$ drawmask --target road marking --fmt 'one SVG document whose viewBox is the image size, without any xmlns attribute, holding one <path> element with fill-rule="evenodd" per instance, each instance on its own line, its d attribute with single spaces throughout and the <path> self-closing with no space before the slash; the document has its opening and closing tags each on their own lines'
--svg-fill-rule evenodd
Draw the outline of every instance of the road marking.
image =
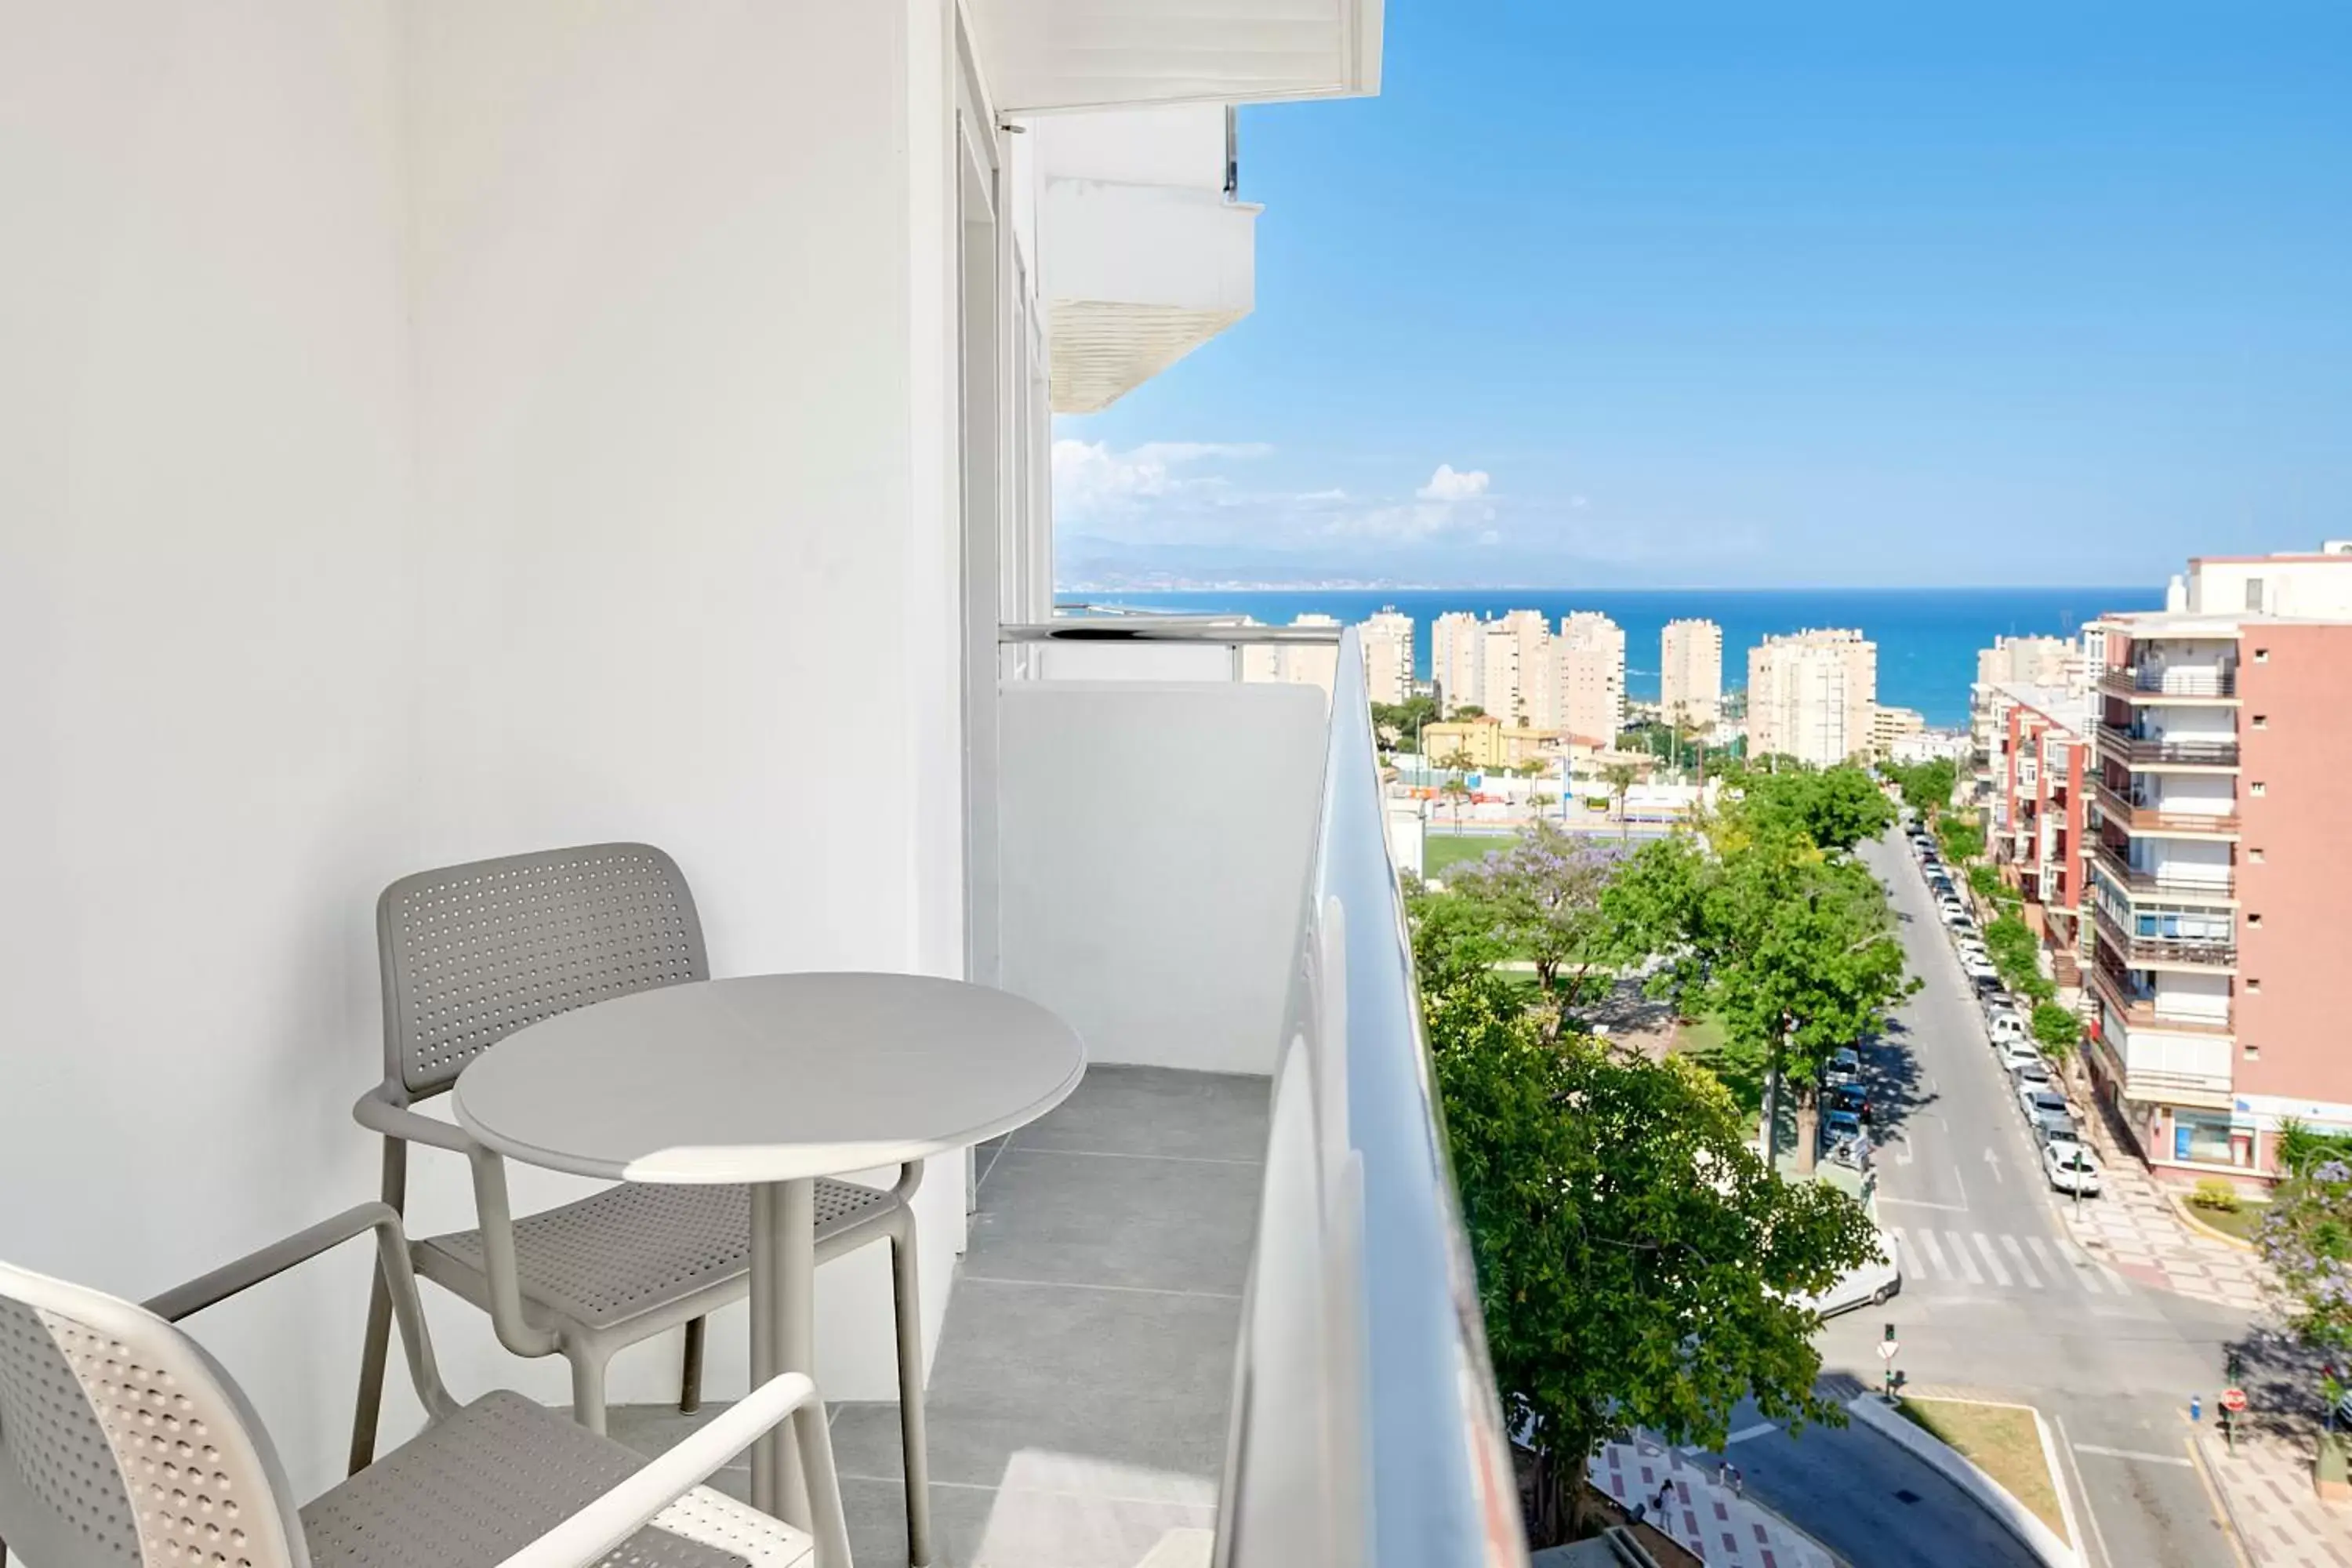
<svg viewBox="0 0 2352 1568">
<path fill-rule="evenodd" d="M 1916 1249 L 1932 1266 L 1934 1278 L 1949 1279 L 1954 1276 L 1944 1259 L 1937 1244 L 1935 1234 L 1932 1230 L 1923 1227 L 1916 1233 Z"/>
<path fill-rule="evenodd" d="M 1962 1193 L 1964 1204 L 1966 1200 L 1966 1185 L 1963 1173 L 1960 1166 L 1956 1163 L 1953 1168 L 1958 1190 Z"/>
<path fill-rule="evenodd" d="M 2013 1235 L 2003 1234 L 2000 1238 L 2021 1279 L 2030 1289 L 2037 1290 L 2044 1289 L 2042 1281 L 2029 1264 L 2018 1240 Z"/>
<path fill-rule="evenodd" d="M 1983 1152 L 1984 1161 L 1991 1170 L 1997 1184 L 2005 1184 L 2005 1176 L 2000 1161 L 1994 1152 L 1988 1146 Z"/>
<path fill-rule="evenodd" d="M 1969 1251 L 1964 1238 L 1958 1233 L 1947 1233 L 1947 1239 L 1950 1242 L 1954 1256 L 1969 1284 L 1983 1284 L 1983 1277 Z"/>
<path fill-rule="evenodd" d="M 2074 1452 L 2119 1459 L 2193 1469 L 2195 1466 L 2191 1460 L 2185 1457 L 2082 1443 L 2074 1445 Z"/>
<path fill-rule="evenodd" d="M 2234 1517 L 2222 1498 L 2193 1438 L 2184 1436 L 2183 1442 L 2207 1498 L 2212 1516 L 2220 1524 L 2240 1568 L 2251 1568 L 2248 1552 L 2239 1537 Z"/>
<path fill-rule="evenodd" d="M 2054 1259 L 2041 1237 L 2028 1237 L 2025 1244 L 2042 1270 L 2054 1281 L 2065 1279 L 2069 1271 Z"/>
<path fill-rule="evenodd" d="M 1907 1133 L 1898 1131 L 1895 1135 L 1900 1146 L 1895 1162 L 1900 1165 L 1907 1166 L 1913 1163 L 1914 1154 Z"/>
<path fill-rule="evenodd" d="M 1755 1438 L 1777 1433 L 1780 1429 L 1776 1425 L 1769 1422 L 1755 1425 L 1729 1434 L 1725 1440 L 1726 1447 Z"/>
<path fill-rule="evenodd" d="M 1899 1197 L 1883 1193 L 1877 1194 L 1876 1201 L 1880 1204 L 1957 1213 L 1970 1213 L 1966 1205 L 1954 1205 L 1917 1199 Z"/>
<path fill-rule="evenodd" d="M 1972 1233 L 1973 1240 L 1986 1265 L 1992 1274 L 1997 1284 L 2006 1288 L 2011 1282 L 2010 1278 L 1989 1237 L 1983 1233 Z"/>
<path fill-rule="evenodd" d="M 2076 1265 L 2076 1275 L 2089 1293 L 2097 1294 L 2104 1289 L 2118 1296 L 2130 1294 L 2128 1283 L 2122 1276 L 2106 1265 L 2092 1258 L 2072 1241 L 2062 1239 L 2056 1243 L 2064 1257 Z"/>
<path fill-rule="evenodd" d="M 2086 1486 L 2084 1482 L 2072 1442 L 2062 1417 L 2053 1411 L 2050 1418 L 2057 1433 L 2060 1450 L 2073 1477 L 2074 1489 L 2080 1499 L 2082 1516 L 2089 1525 L 2092 1541 L 2096 1544 L 2098 1560 L 2108 1568 L 2113 1568 L 2113 1558 L 2108 1549 Z"/>
</svg>

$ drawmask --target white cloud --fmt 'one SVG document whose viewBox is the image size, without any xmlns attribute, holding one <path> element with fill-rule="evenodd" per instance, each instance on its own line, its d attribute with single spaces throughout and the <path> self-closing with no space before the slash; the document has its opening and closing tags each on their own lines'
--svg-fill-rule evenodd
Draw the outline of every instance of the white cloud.
<svg viewBox="0 0 2352 1568">
<path fill-rule="evenodd" d="M 1144 501 L 1162 501 L 1187 492 L 1218 488 L 1226 482 L 1221 475 L 1194 472 L 1203 463 L 1263 457 L 1270 448 L 1261 444 L 1150 442 L 1119 452 L 1106 443 L 1064 438 L 1055 440 L 1051 452 L 1052 472 L 1057 513 L 1075 521 L 1134 510 Z"/>
<path fill-rule="evenodd" d="M 1416 491 L 1417 498 L 1424 501 L 1456 503 L 1474 500 L 1486 494 L 1490 487 L 1490 475 L 1485 470 L 1455 470 L 1450 464 L 1441 463 L 1433 474 L 1430 481 Z"/>
</svg>

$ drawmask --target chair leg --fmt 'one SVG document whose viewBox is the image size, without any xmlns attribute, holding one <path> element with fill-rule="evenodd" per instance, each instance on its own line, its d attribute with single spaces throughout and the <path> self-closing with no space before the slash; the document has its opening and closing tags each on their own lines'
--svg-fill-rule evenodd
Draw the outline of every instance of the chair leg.
<svg viewBox="0 0 2352 1568">
<path fill-rule="evenodd" d="M 891 1247 L 902 1443 L 909 1563 L 915 1568 L 923 1568 L 931 1559 L 931 1535 L 923 1399 L 924 1390 L 920 1304 L 916 1248 L 917 1237 L 911 1213 L 906 1213 L 891 1237 Z"/>
<path fill-rule="evenodd" d="M 698 1317 L 686 1323 L 681 1387 L 678 1407 L 681 1414 L 692 1415 L 698 1412 L 700 1405 L 705 1335 L 707 1318 Z"/>
<path fill-rule="evenodd" d="M 583 1349 L 574 1349 L 569 1354 L 572 1376 L 574 1420 L 590 1431 L 600 1436 L 606 1435 L 605 1361 Z"/>
<path fill-rule="evenodd" d="M 392 1327 L 392 1300 L 388 1283 L 379 1267 L 371 1270 L 372 1287 L 349 1458 L 349 1474 L 356 1475 L 373 1461 Z M 386 1137 L 383 1153 L 382 1185 L 383 1200 L 399 1213 L 404 1206 L 405 1143 L 399 1140 Z"/>
</svg>

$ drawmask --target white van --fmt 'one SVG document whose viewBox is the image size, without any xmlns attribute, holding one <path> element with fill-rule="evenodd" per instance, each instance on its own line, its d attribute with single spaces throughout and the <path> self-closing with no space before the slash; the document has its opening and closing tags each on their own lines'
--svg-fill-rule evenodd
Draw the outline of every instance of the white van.
<svg viewBox="0 0 2352 1568">
<path fill-rule="evenodd" d="M 1811 1308 L 1823 1319 L 1867 1305 L 1883 1305 L 1899 1292 L 1901 1279 L 1897 1237 L 1884 1229 L 1877 1230 L 1878 1256 L 1845 1274 L 1826 1291 L 1818 1296 L 1795 1298 L 1800 1304 Z"/>
</svg>

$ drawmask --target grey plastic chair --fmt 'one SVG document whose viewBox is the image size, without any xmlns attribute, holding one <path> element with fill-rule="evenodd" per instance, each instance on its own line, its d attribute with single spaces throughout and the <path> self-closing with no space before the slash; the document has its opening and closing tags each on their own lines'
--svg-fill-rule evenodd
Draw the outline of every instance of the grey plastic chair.
<svg viewBox="0 0 2352 1568">
<path fill-rule="evenodd" d="M 501 1344 L 519 1356 L 564 1355 L 572 1366 L 575 1418 L 594 1434 L 605 1430 L 605 1366 L 619 1349 L 683 1323 L 688 1331 L 680 1408 L 697 1407 L 705 1314 L 748 1294 L 750 1194 L 744 1186 L 625 1185 L 518 1221 L 511 1216 L 503 1162 L 453 1123 L 415 1112 L 413 1104 L 446 1091 L 472 1058 L 523 1026 L 596 1001 L 709 976 L 703 936 L 690 891 L 673 859 L 647 844 L 612 843 L 478 861 L 412 875 L 387 888 L 377 906 L 387 1076 L 353 1108 L 360 1124 L 383 1135 L 383 1198 L 395 1211 L 404 1206 L 407 1145 L 419 1142 L 467 1157 L 480 1228 L 425 1238 L 414 1244 L 415 1270 L 489 1313 Z M 816 1254 L 820 1263 L 884 1238 L 891 1244 L 910 1563 L 929 1560 L 915 1223 L 910 1202 L 923 1172 L 914 1161 L 888 1191 L 830 1179 L 816 1184 Z M 380 1281 L 372 1302 L 351 1455 L 354 1473 L 373 1458 L 393 1306 Z"/>
<path fill-rule="evenodd" d="M 498 1391 L 460 1407 L 443 1386 L 424 1327 L 400 1219 L 387 1205 L 372 1202 L 141 1305 L 0 1263 L 0 1534 L 35 1568 L 86 1563 L 262 1568 L 847 1568 L 846 1538 L 822 1400 L 804 1375 L 778 1376 L 670 1451 L 650 1461 L 517 1394 Z M 371 1230 L 416 1391 L 430 1417 L 422 1434 L 307 1505 L 298 1508 L 272 1445 L 235 1382 L 175 1321 Z M 814 1520 L 814 1537 L 698 1484 L 787 1415 L 793 1420 Z"/>
</svg>

